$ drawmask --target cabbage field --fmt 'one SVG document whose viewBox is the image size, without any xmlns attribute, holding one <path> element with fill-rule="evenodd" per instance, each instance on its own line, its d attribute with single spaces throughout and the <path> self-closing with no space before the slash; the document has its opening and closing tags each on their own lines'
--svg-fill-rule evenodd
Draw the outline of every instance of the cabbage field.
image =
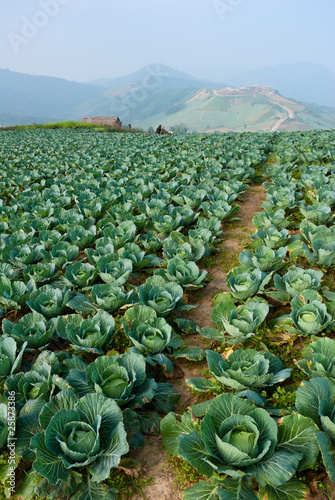
<svg viewBox="0 0 335 500">
<path fill-rule="evenodd" d="M 0 498 L 67 500 L 151 499 L 160 500 L 287 500 L 335 498 L 335 154 L 335 131 L 158 136 L 151 134 L 114 134 L 93 130 L 24 130 L 0 132 L 0 307 L 1 325 L 0 348 Z M 261 200 L 257 206 L 251 203 L 257 196 Z"/>
</svg>

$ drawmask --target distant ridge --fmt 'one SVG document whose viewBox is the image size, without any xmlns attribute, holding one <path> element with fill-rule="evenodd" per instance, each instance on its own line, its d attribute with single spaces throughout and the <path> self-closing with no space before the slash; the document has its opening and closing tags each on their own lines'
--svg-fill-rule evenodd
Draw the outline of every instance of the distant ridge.
<svg viewBox="0 0 335 500">
<path fill-rule="evenodd" d="M 52 121 L 59 119 L 65 114 L 69 113 L 71 108 L 101 93 L 101 87 L 88 84 L 69 81 L 64 79 L 44 76 L 37 76 L 14 72 L 7 69 L 0 69 L 0 124 L 5 125 L 12 125 L 16 123 L 2 123 L 6 115 L 8 120 L 14 119 L 16 122 L 20 116 L 24 119 L 32 118 L 37 120 Z"/>
<path fill-rule="evenodd" d="M 184 72 L 182 72 L 163 64 L 156 63 L 154 64 L 148 65 L 126 76 L 115 78 L 102 78 L 91 82 L 91 84 L 100 86 L 106 89 L 114 89 L 138 83 L 138 82 L 142 81 L 142 83 L 148 82 L 154 85 L 156 83 L 168 88 L 196 88 L 205 87 L 216 88 L 219 86 L 227 86 L 225 85 L 203 79 L 198 79 Z"/>
</svg>

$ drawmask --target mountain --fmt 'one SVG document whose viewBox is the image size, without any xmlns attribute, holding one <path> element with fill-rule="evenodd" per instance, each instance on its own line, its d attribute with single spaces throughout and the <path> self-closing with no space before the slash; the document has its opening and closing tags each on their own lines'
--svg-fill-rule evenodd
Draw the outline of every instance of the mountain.
<svg viewBox="0 0 335 500">
<path fill-rule="evenodd" d="M 101 87 L 84 83 L 80 83 L 58 78 L 31 75 L 14 72 L 7 69 L 0 69 L 0 123 L 3 125 L 9 125 L 16 124 L 9 122 L 24 123 L 34 121 L 38 123 L 42 123 L 58 120 L 69 112 L 71 108 L 101 93 Z"/>
<path fill-rule="evenodd" d="M 270 67 L 254 69 L 254 70 L 234 72 L 230 71 L 224 73 L 225 79 L 232 86 L 240 87 L 256 85 L 267 85 L 277 89 L 281 94 L 299 101 L 314 103 L 327 106 L 335 106 L 335 73 L 321 65 L 310 63 L 296 63 L 292 64 L 286 64 Z"/>
<path fill-rule="evenodd" d="M 146 129 L 150 126 L 157 127 L 160 123 L 168 128 L 183 123 L 192 131 L 209 132 L 214 130 L 227 131 L 244 131 L 326 128 L 335 128 L 335 108 L 313 104 L 302 104 L 300 96 L 296 101 L 283 96 L 283 91 L 278 92 L 268 85 L 243 85 L 244 88 L 234 88 L 195 78 L 187 74 L 161 64 L 154 64 L 141 69 L 127 76 L 111 79 L 102 79 L 89 83 L 80 83 L 57 78 L 21 74 L 7 70 L 0 70 L 0 125 L 8 125 L 33 122 L 40 123 L 63 120 L 81 120 L 83 116 L 119 116 L 123 123 Z M 250 81 L 262 82 L 271 76 L 255 72 L 249 75 Z M 297 95 L 305 95 L 307 85 L 299 91 L 297 87 Z M 280 71 L 276 71 L 271 74 L 279 77 Z"/>
<path fill-rule="evenodd" d="M 207 80 L 194 78 L 193 76 L 170 67 L 159 63 L 149 65 L 138 70 L 129 75 L 117 78 L 102 78 L 91 82 L 91 84 L 100 86 L 106 89 L 114 89 L 131 86 L 145 85 L 160 86 L 164 88 L 200 88 L 202 87 L 217 88 L 218 84 Z M 226 86 L 224 83 L 220 86 Z"/>
</svg>

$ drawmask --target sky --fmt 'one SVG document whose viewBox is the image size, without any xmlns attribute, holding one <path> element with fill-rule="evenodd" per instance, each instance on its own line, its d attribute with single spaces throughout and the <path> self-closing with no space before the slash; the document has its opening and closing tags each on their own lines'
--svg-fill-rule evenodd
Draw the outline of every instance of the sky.
<svg viewBox="0 0 335 500">
<path fill-rule="evenodd" d="M 222 80 L 227 72 L 290 63 L 307 62 L 318 63 L 335 72 L 335 0 L 223 0 L 0 0 L 0 67 L 24 73 L 53 76 L 79 81 L 92 81 L 98 78 L 123 76 L 149 64 L 162 63 L 200 78 Z"/>
</svg>

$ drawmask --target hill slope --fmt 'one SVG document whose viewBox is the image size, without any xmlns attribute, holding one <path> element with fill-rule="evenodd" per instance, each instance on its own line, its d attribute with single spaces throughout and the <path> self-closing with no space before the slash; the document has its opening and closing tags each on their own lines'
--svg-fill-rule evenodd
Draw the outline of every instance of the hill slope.
<svg viewBox="0 0 335 500">
<path fill-rule="evenodd" d="M 167 129 L 182 123 L 186 125 L 190 131 L 203 132 L 222 131 L 266 131 L 287 130 L 330 129 L 335 128 L 335 108 L 302 103 L 283 97 L 275 90 L 267 86 L 255 86 L 238 89 L 225 88 L 220 90 L 202 89 L 194 92 L 192 96 L 183 102 L 179 102 L 179 110 L 173 113 L 161 112 L 149 118 L 143 118 L 134 121 L 134 125 L 143 127 L 156 126 L 162 122 Z"/>
<path fill-rule="evenodd" d="M 43 123 L 58 120 L 67 115 L 72 107 L 80 104 L 101 93 L 101 87 L 93 85 L 65 80 L 65 79 L 42 76 L 29 75 L 10 71 L 7 69 L 0 69 L 0 124 L 5 125 L 10 125 L 28 123 L 32 121 Z"/>
</svg>

